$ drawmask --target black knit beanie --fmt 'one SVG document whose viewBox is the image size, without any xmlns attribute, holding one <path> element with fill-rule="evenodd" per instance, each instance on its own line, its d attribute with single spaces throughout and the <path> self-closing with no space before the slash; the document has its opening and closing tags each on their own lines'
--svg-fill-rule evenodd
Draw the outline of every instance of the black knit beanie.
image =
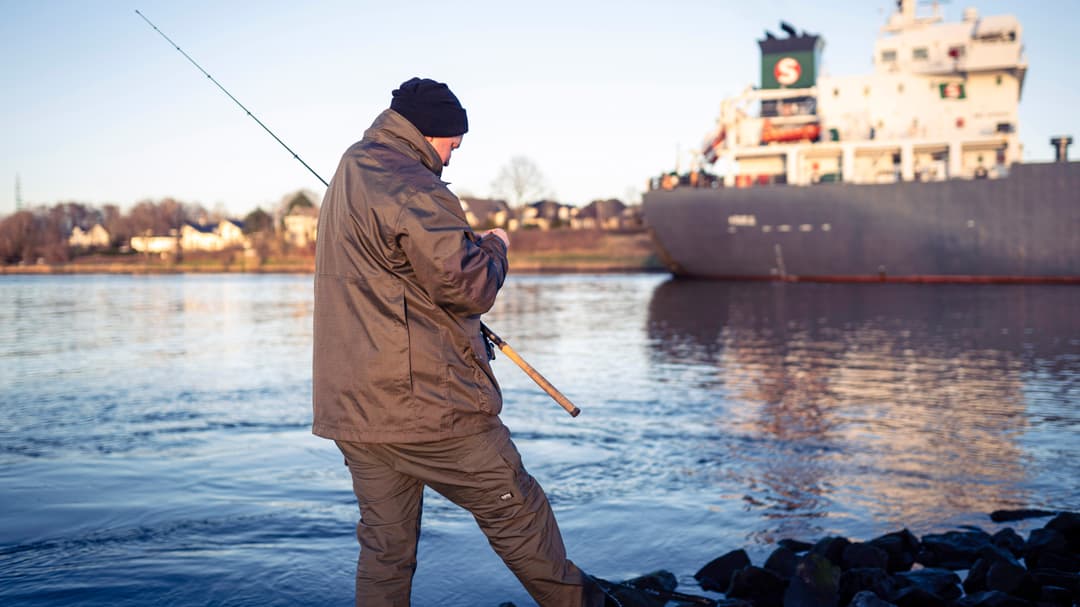
<svg viewBox="0 0 1080 607">
<path fill-rule="evenodd" d="M 392 94 L 391 108 L 405 117 L 425 136 L 434 137 L 454 137 L 466 133 L 468 129 L 467 115 L 457 98 L 450 90 L 447 85 L 430 79 L 414 77 L 403 83 Z"/>
</svg>

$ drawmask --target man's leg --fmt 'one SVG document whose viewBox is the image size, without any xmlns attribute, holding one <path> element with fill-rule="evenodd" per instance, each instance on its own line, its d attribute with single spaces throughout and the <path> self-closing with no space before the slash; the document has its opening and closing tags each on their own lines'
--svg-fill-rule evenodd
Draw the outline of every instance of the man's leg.
<svg viewBox="0 0 1080 607">
<path fill-rule="evenodd" d="M 525 469 L 505 426 L 485 433 L 444 442 L 452 447 L 457 465 L 451 473 L 441 473 L 424 480 L 436 491 L 471 512 L 492 546 L 538 604 L 544 607 L 590 607 L 603 605 L 603 592 L 567 557 L 560 531 L 546 495 L 541 487 Z"/>
<path fill-rule="evenodd" d="M 357 535 L 360 547 L 356 573 L 356 607 L 408 607 L 410 603 L 411 585 L 416 566 L 416 555 L 422 508 L 423 484 L 414 478 L 396 471 L 380 445 L 336 441 L 350 471 L 362 518 L 357 526 Z"/>
</svg>

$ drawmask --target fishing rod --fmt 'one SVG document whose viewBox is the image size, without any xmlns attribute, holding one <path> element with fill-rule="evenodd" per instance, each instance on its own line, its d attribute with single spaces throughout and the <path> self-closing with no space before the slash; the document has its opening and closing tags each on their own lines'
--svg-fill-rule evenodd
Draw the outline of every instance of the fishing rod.
<svg viewBox="0 0 1080 607">
<path fill-rule="evenodd" d="M 481 330 L 485 338 L 495 345 L 514 362 L 540 387 L 571 415 L 575 417 L 580 414 L 580 409 L 575 405 L 519 355 L 515 350 L 481 321 Z M 324 179 L 295 152 L 288 146 L 261 121 L 191 57 L 144 15 L 136 8 L 135 13 L 140 17 L 214 84 L 284 148 L 322 183 L 328 188 L 328 182 Z"/>
</svg>

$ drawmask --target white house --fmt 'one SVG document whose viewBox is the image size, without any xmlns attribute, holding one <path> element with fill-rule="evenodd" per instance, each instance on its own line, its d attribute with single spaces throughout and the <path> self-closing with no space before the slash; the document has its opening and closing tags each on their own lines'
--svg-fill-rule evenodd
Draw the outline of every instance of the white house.
<svg viewBox="0 0 1080 607">
<path fill-rule="evenodd" d="M 148 234 L 141 236 L 132 236 L 130 243 L 131 249 L 137 252 L 151 254 L 157 254 L 163 256 L 173 255 L 177 252 L 179 241 L 178 236 L 174 234 L 166 236 L 155 236 Z"/>
<path fill-rule="evenodd" d="M 510 208 L 505 200 L 497 199 L 483 199 L 468 197 L 462 197 L 460 201 L 470 227 L 476 229 L 505 228 L 510 220 Z"/>
<path fill-rule="evenodd" d="M 248 240 L 242 230 L 243 223 L 235 220 L 224 220 L 215 225 L 187 222 L 180 229 L 180 247 L 186 251 L 219 251 L 231 248 L 248 248 Z"/>
<path fill-rule="evenodd" d="M 79 226 L 74 227 L 68 240 L 69 246 L 77 248 L 89 249 L 94 248 L 105 248 L 111 245 L 111 241 L 110 236 L 107 230 L 100 224 L 96 224 L 88 230 L 84 230 Z"/>
<path fill-rule="evenodd" d="M 289 214 L 283 217 L 284 229 L 284 237 L 287 244 L 299 247 L 305 247 L 310 243 L 314 243 L 317 237 L 318 210 L 311 207 L 301 207 L 297 206 Z"/>
</svg>

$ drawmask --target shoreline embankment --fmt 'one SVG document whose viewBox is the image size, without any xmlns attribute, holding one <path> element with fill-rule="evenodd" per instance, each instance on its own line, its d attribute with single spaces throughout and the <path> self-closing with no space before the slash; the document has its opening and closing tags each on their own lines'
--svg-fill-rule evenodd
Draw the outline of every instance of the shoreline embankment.
<svg viewBox="0 0 1080 607">
<path fill-rule="evenodd" d="M 534 274 L 539 273 L 628 273 L 664 271 L 647 233 L 643 231 L 623 232 L 608 232 L 588 230 L 522 230 L 511 234 L 510 265 L 512 273 Z M 80 257 L 68 262 L 9 265 L 0 265 L 0 275 L 127 274 L 248 273 L 252 274 L 313 273 L 315 263 L 311 253 L 269 258 L 262 260 L 236 252 L 224 253 L 188 253 L 178 260 L 144 255 L 99 255 Z"/>
</svg>

